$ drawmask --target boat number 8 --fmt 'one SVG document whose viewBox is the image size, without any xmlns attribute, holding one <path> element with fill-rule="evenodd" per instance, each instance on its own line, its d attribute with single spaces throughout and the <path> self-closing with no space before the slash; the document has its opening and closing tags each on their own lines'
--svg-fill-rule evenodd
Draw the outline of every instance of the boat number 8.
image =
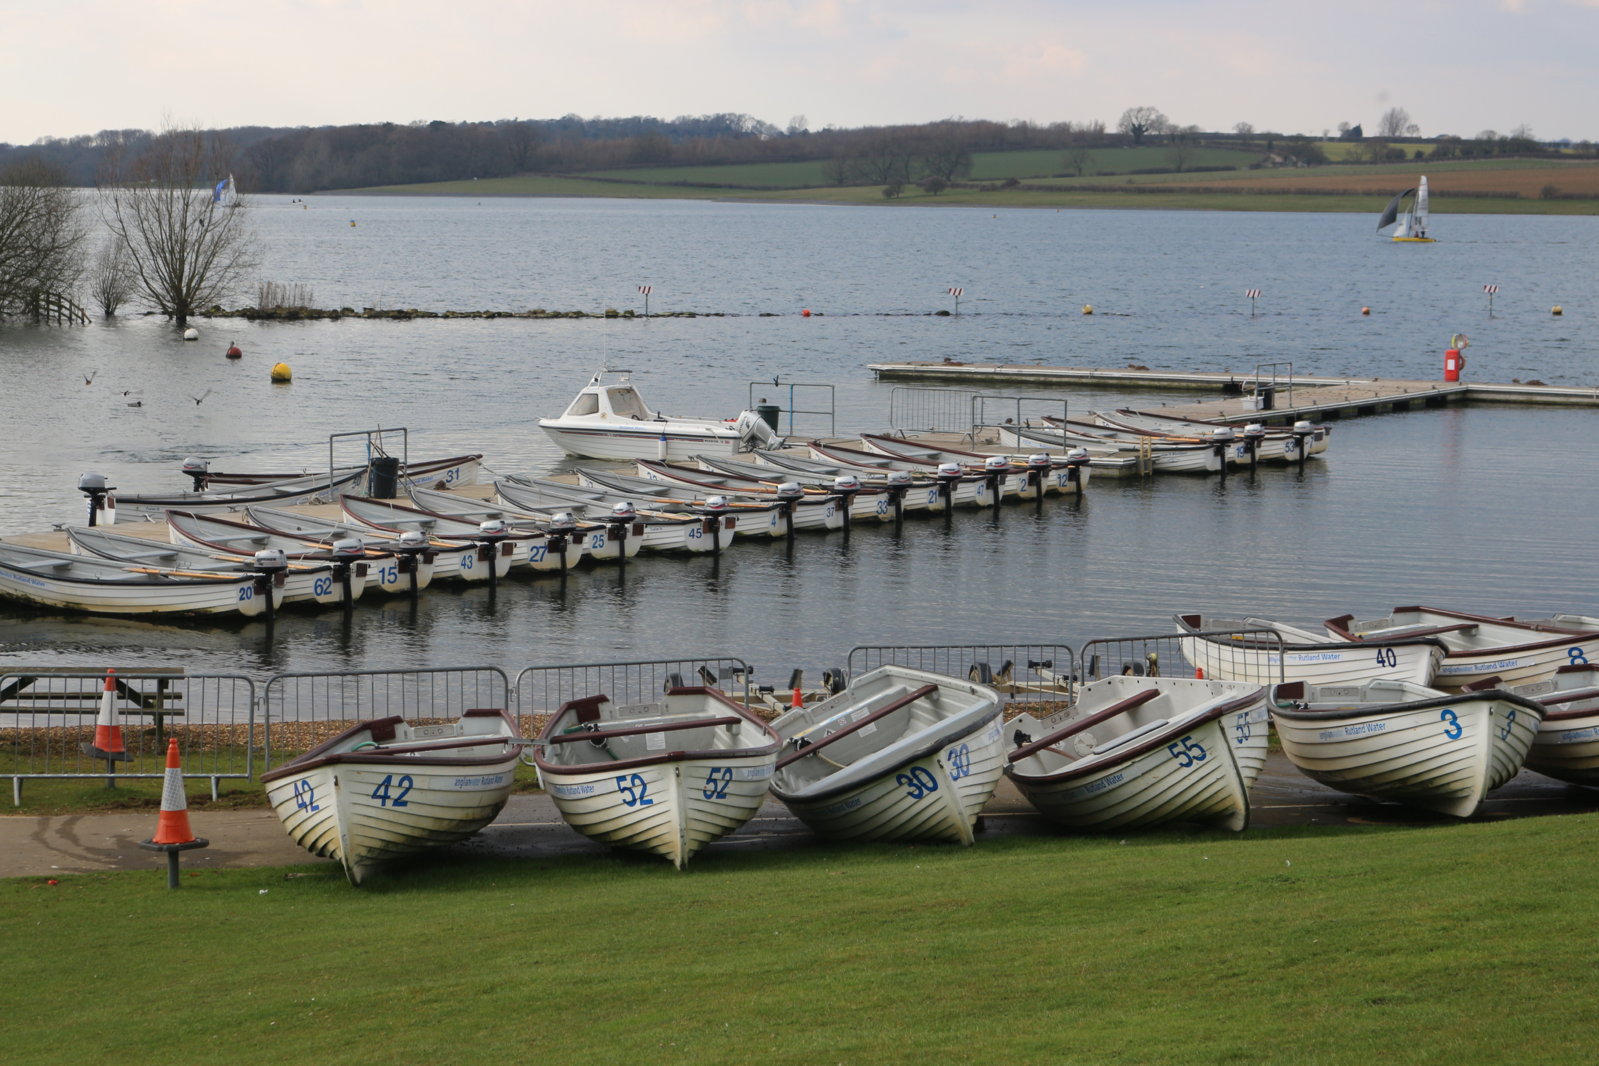
<svg viewBox="0 0 1599 1066">
<path fill-rule="evenodd" d="M 729 785 L 732 779 L 732 767 L 710 767 L 702 793 L 703 797 L 707 799 L 722 799 L 727 797 Z"/>
<path fill-rule="evenodd" d="M 1573 647 L 1568 650 L 1568 660 L 1570 665 L 1586 664 L 1588 661 L 1582 647 Z"/>
<path fill-rule="evenodd" d="M 625 806 L 630 807 L 652 805 L 655 801 L 647 796 L 647 783 L 641 775 L 635 773 L 630 775 L 618 775 L 615 779 L 617 789 Z"/>
<path fill-rule="evenodd" d="M 1376 654 L 1376 663 L 1378 667 L 1394 668 L 1397 664 L 1397 656 L 1395 650 L 1391 647 L 1379 649 Z"/>
<path fill-rule="evenodd" d="M 935 777 L 925 767 L 917 766 L 907 773 L 896 774 L 896 782 L 906 789 L 907 795 L 914 800 L 918 800 L 929 794 L 936 792 L 939 786 Z"/>
<path fill-rule="evenodd" d="M 969 745 L 963 743 L 957 747 L 949 749 L 946 754 L 949 765 L 951 780 L 958 780 L 971 774 L 971 758 Z"/>
<path fill-rule="evenodd" d="M 1457 713 L 1452 709 L 1446 709 L 1440 711 L 1440 720 L 1445 723 L 1444 735 L 1451 740 L 1460 738 L 1463 734 L 1463 727 L 1459 722 Z"/>
<path fill-rule="evenodd" d="M 371 798 L 378 801 L 382 807 L 408 807 L 408 802 L 405 798 L 412 789 L 414 783 L 411 775 L 402 775 L 396 780 L 392 774 L 385 776 L 372 791 Z M 391 787 L 400 789 L 397 793 L 391 794 Z"/>
<path fill-rule="evenodd" d="M 1182 768 L 1187 768 L 1205 760 L 1207 756 L 1204 747 L 1190 736 L 1184 736 L 1181 740 L 1168 745 L 1168 751 Z"/>
</svg>

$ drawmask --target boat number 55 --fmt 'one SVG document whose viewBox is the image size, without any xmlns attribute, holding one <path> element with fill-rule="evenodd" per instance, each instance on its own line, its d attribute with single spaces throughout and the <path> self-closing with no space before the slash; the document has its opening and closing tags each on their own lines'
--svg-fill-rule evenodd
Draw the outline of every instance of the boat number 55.
<svg viewBox="0 0 1599 1066">
<path fill-rule="evenodd" d="M 919 766 L 912 768 L 909 772 L 896 775 L 896 783 L 905 788 L 908 796 L 914 800 L 918 800 L 929 794 L 936 792 L 939 786 L 937 780 L 930 771 L 923 767 Z"/>
<path fill-rule="evenodd" d="M 1207 754 L 1203 746 L 1190 736 L 1184 736 L 1181 740 L 1168 745 L 1168 751 L 1183 769 L 1205 760 Z"/>
</svg>

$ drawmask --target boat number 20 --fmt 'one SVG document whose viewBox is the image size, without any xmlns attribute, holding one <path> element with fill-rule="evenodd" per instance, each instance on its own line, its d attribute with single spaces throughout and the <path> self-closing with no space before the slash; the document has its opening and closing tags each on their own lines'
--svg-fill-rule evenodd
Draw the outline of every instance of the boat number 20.
<svg viewBox="0 0 1599 1066">
<path fill-rule="evenodd" d="M 653 805 L 654 799 L 647 796 L 647 781 L 639 774 L 635 773 L 630 775 L 618 775 L 615 779 L 617 789 L 624 805 L 630 807 Z"/>
<path fill-rule="evenodd" d="M 1204 747 L 1190 736 L 1185 736 L 1179 740 L 1168 745 L 1168 751 L 1182 768 L 1187 768 L 1205 760 L 1207 756 Z"/>
<path fill-rule="evenodd" d="M 924 767 L 915 766 L 909 772 L 896 775 L 896 783 L 904 787 L 909 798 L 916 801 L 938 790 L 939 785 L 933 774 Z"/>
</svg>

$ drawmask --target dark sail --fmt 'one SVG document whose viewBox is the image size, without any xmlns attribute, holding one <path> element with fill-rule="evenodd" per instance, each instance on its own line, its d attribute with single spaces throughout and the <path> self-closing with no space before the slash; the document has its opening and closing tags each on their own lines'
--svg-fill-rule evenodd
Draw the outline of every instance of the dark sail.
<svg viewBox="0 0 1599 1066">
<path fill-rule="evenodd" d="M 1377 226 L 1378 231 L 1393 223 L 1397 220 L 1400 205 L 1405 198 L 1415 192 L 1414 188 L 1403 191 L 1394 197 L 1383 213 Z"/>
</svg>

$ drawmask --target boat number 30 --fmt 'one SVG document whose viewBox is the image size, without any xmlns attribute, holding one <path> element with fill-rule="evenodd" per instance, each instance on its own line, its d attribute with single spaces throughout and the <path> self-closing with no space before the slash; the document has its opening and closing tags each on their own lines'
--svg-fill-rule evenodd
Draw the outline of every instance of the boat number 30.
<svg viewBox="0 0 1599 1066">
<path fill-rule="evenodd" d="M 971 773 L 971 756 L 968 744 L 964 744 L 948 749 L 946 754 L 951 780 L 959 780 Z"/>
<path fill-rule="evenodd" d="M 896 775 L 896 783 L 905 788 L 908 796 L 913 800 L 918 800 L 938 790 L 939 785 L 932 773 L 922 766 L 916 766 L 908 772 Z"/>
<path fill-rule="evenodd" d="M 389 807 L 401 807 L 408 806 L 408 802 L 405 798 L 414 786 L 413 778 L 409 775 L 400 775 L 396 781 L 394 775 L 388 774 L 378 783 L 371 793 L 371 798 L 379 802 L 380 806 Z"/>
<path fill-rule="evenodd" d="M 615 779 L 617 789 L 624 805 L 630 807 L 653 805 L 654 799 L 647 796 L 647 781 L 639 774 L 635 773 L 630 775 L 618 775 Z"/>
<path fill-rule="evenodd" d="M 1187 768 L 1205 760 L 1207 755 L 1204 747 L 1190 736 L 1185 736 L 1179 740 L 1168 745 L 1168 751 L 1182 768 Z"/>
<path fill-rule="evenodd" d="M 732 767 L 710 767 L 702 791 L 702 796 L 707 799 L 723 799 L 727 797 L 728 791 L 733 775 Z"/>
</svg>

